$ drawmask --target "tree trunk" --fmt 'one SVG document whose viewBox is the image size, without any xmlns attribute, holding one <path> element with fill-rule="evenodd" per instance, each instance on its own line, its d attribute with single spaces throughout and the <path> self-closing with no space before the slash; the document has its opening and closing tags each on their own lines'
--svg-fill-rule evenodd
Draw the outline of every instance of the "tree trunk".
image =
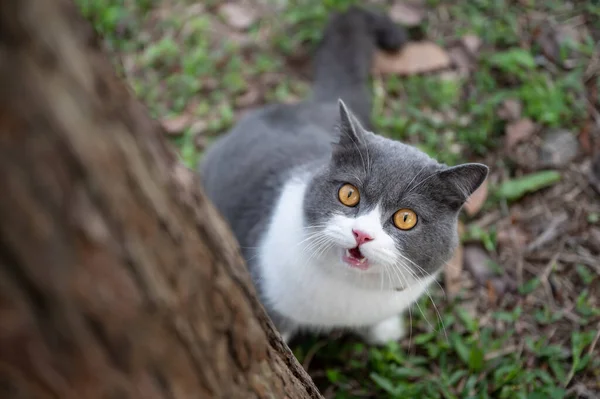
<svg viewBox="0 0 600 399">
<path fill-rule="evenodd" d="M 232 235 L 204 195 L 192 173 L 181 166 L 163 138 L 162 131 L 114 73 L 91 28 L 69 0 L 1 0 L 0 7 L 0 266 L 0 398 L 298 398 L 321 397 L 314 385 L 276 333 L 258 300 Z"/>
</svg>

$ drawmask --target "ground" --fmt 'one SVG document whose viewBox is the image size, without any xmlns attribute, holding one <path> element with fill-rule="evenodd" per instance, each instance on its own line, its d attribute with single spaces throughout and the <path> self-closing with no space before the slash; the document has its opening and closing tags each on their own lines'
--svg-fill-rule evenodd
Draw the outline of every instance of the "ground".
<svg viewBox="0 0 600 399">
<path fill-rule="evenodd" d="M 409 27 L 413 60 L 398 57 L 379 63 L 373 76 L 374 103 L 373 116 L 377 132 L 414 144 L 448 164 L 479 160 L 492 168 L 487 186 L 476 194 L 462 216 L 462 246 L 445 272 L 446 276 L 410 313 L 411 336 L 384 348 L 369 347 L 352 336 L 306 337 L 291 343 L 296 355 L 327 398 L 389 397 L 396 398 L 596 398 L 600 397 L 600 188 L 600 163 L 592 168 L 594 154 L 600 154 L 600 6 L 594 1 L 479 0 L 460 2 L 435 0 L 373 1 Z M 246 110 L 274 101 L 295 102 L 309 90 L 311 50 L 319 38 L 329 12 L 357 2 L 348 0 L 240 0 L 235 2 L 175 0 L 78 0 L 83 12 L 102 34 L 119 72 L 156 118 L 160 119 L 184 162 L 193 167 L 213 138 L 227 130 Z"/>
</svg>

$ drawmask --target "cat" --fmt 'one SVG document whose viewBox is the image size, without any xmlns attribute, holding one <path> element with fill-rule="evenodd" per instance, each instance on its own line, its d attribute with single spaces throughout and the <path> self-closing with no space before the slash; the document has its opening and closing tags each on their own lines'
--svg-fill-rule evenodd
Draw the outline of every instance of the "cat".
<svg viewBox="0 0 600 399">
<path fill-rule="evenodd" d="M 314 58 L 314 83 L 311 95 L 299 104 L 272 104 L 248 114 L 207 150 L 199 168 L 205 191 L 232 229 L 238 241 L 263 305 L 286 343 L 299 331 L 322 332 L 343 329 L 357 333 L 370 343 L 381 345 L 406 335 L 402 315 L 432 284 L 458 244 L 457 223 L 460 208 L 487 177 L 488 167 L 473 162 L 452 167 L 441 164 L 416 148 L 371 132 L 371 95 L 369 83 L 372 60 L 376 46 L 385 50 L 398 50 L 406 41 L 405 31 L 383 14 L 360 7 L 354 7 L 331 16 Z"/>
</svg>

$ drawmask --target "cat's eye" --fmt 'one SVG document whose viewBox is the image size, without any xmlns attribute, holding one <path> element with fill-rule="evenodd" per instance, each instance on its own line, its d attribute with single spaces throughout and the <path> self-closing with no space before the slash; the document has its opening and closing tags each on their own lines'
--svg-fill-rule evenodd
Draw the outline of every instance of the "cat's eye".
<svg viewBox="0 0 600 399">
<path fill-rule="evenodd" d="M 360 199 L 360 195 L 358 189 L 354 186 L 348 183 L 340 188 L 338 192 L 338 196 L 341 203 L 349 207 L 354 207 L 359 203 Z"/>
<path fill-rule="evenodd" d="M 399 209 L 393 216 L 393 222 L 396 227 L 402 230 L 410 230 L 416 225 L 417 221 L 417 216 L 415 212 L 409 209 Z"/>
</svg>

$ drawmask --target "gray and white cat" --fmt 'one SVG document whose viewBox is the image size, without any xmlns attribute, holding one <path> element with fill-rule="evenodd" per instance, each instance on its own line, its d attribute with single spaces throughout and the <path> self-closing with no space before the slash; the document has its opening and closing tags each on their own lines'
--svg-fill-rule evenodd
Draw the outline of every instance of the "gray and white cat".
<svg viewBox="0 0 600 399">
<path fill-rule="evenodd" d="M 435 279 L 440 269 L 450 258 L 458 242 L 457 221 L 459 211 L 469 196 L 486 179 L 488 167 L 472 163 L 451 167 L 441 164 L 416 148 L 378 135 L 368 130 L 371 101 L 369 74 L 375 46 L 388 50 L 397 50 L 405 41 L 405 33 L 386 16 L 360 8 L 352 8 L 331 18 L 315 57 L 315 78 L 312 96 L 299 104 L 267 106 L 246 116 L 207 151 L 200 170 L 206 192 L 230 225 L 239 243 L 265 307 L 286 341 L 298 330 L 323 332 L 336 328 L 353 330 L 373 343 L 384 343 L 404 336 L 402 313 L 418 299 Z"/>
</svg>

